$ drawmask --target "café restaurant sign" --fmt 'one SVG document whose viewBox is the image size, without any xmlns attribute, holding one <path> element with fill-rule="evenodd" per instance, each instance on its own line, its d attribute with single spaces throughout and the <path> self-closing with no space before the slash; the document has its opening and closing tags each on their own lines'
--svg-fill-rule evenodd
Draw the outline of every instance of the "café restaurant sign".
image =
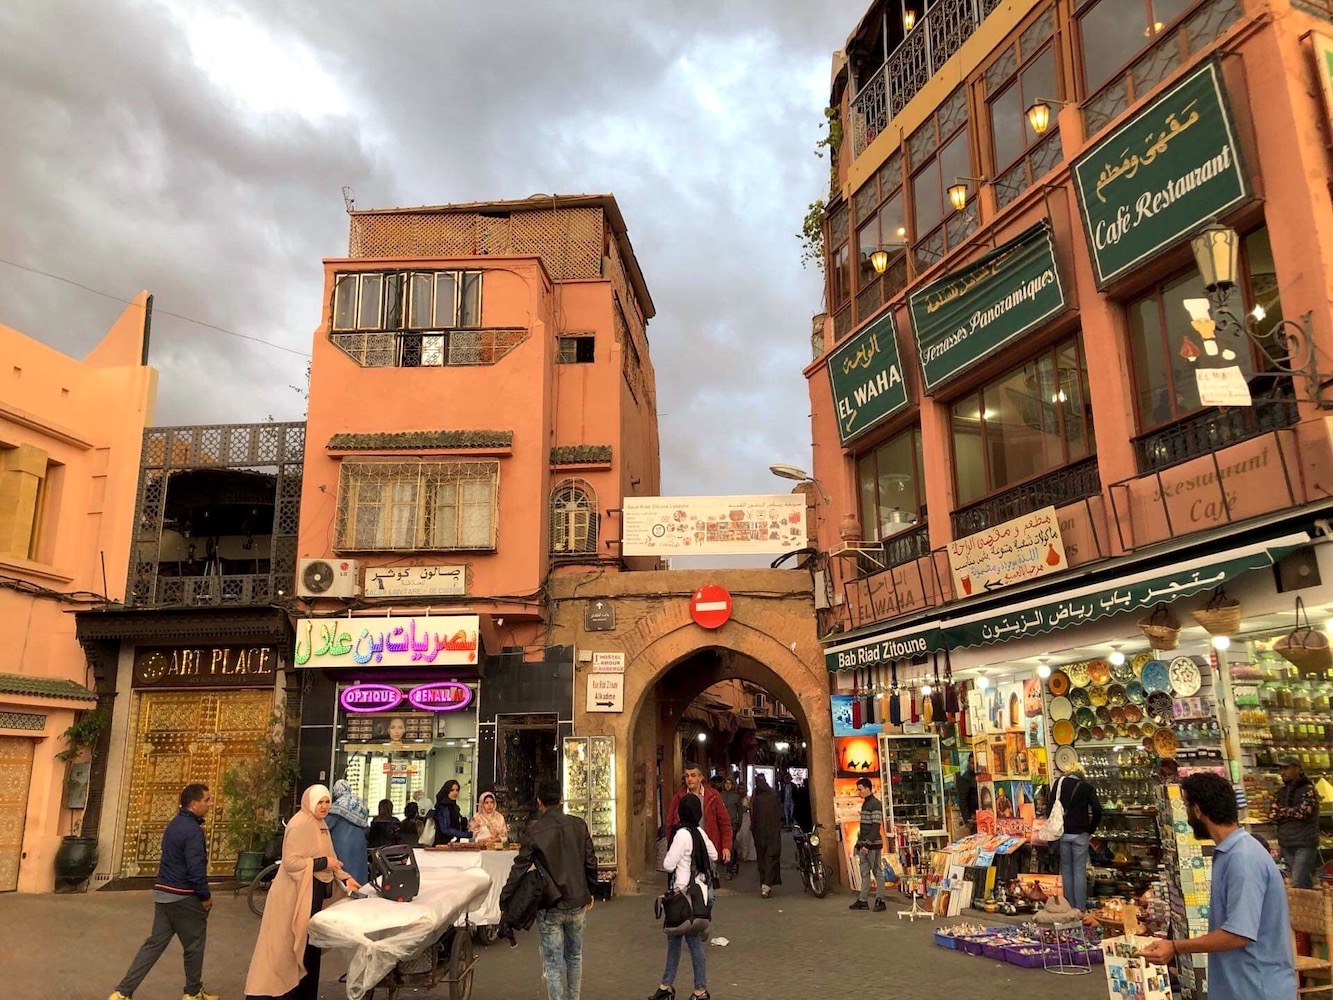
<svg viewBox="0 0 1333 1000">
<path fill-rule="evenodd" d="M 407 617 L 304 619 L 298 622 L 294 661 L 298 667 L 331 668 L 368 666 L 405 667 L 428 665 L 476 665 L 478 656 L 479 617 L 474 615 L 448 616 L 420 616 Z"/>
<path fill-rule="evenodd" d="M 1067 304 L 1061 283 L 1049 224 L 1044 220 L 961 271 L 950 274 L 908 297 L 926 393 L 931 393 L 942 384 L 1065 309 Z"/>
<path fill-rule="evenodd" d="M 1189 236 L 1205 223 L 1250 197 L 1238 143 L 1216 62 L 1206 63 L 1092 148 L 1073 167 L 1077 197 L 1089 240 L 1097 283 L 1101 288 L 1159 252 Z"/>
<path fill-rule="evenodd" d="M 1064 548 L 1055 507 L 1050 506 L 951 542 L 946 548 L 956 593 L 961 598 L 995 590 L 1069 568 Z"/>
<path fill-rule="evenodd" d="M 845 443 L 907 406 L 908 398 L 900 361 L 894 320 L 891 309 L 840 346 L 829 356 L 827 364 L 841 443 Z"/>
<path fill-rule="evenodd" d="M 199 687 L 243 687 L 272 686 L 279 660 L 276 653 L 270 646 L 179 646 L 157 648 L 141 647 L 135 652 L 131 686 L 164 688 Z"/>
</svg>

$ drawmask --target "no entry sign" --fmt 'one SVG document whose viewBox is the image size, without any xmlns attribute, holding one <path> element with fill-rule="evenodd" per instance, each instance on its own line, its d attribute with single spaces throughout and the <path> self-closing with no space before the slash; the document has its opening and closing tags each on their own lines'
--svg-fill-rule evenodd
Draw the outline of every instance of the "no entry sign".
<svg viewBox="0 0 1333 1000">
<path fill-rule="evenodd" d="M 694 622 L 704 629 L 717 629 L 730 619 L 733 608 L 732 596 L 723 587 L 709 584 L 701 588 L 692 595 L 690 602 L 690 613 Z"/>
</svg>

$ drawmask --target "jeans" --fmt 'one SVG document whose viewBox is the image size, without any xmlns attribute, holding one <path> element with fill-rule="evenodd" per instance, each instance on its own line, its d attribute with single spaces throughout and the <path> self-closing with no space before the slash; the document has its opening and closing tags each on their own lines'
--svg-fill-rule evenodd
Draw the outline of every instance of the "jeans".
<svg viewBox="0 0 1333 1000">
<path fill-rule="evenodd" d="M 694 990 L 698 992 L 707 991 L 706 976 L 706 963 L 704 938 L 702 934 L 668 936 L 666 964 L 661 983 L 668 986 L 674 985 L 682 951 L 682 940 L 689 944 L 694 981 Z"/>
<path fill-rule="evenodd" d="M 193 896 L 167 903 L 155 903 L 154 919 L 150 935 L 144 942 L 117 989 L 123 996 L 131 996 L 156 963 L 174 937 L 180 938 L 184 954 L 185 994 L 192 996 L 198 994 L 202 988 L 202 973 L 207 930 L 208 913 L 198 898 Z"/>
<path fill-rule="evenodd" d="M 1085 910 L 1087 905 L 1087 869 L 1089 858 L 1090 834 L 1066 834 L 1061 837 L 1059 844 L 1063 893 L 1067 902 L 1076 909 Z"/>
<path fill-rule="evenodd" d="M 871 873 L 875 875 L 876 891 L 876 900 L 884 900 L 884 881 L 881 863 L 881 848 L 870 848 L 866 853 L 858 851 L 857 855 L 859 863 L 861 886 L 858 899 L 863 902 L 868 899 L 870 888 Z"/>
<path fill-rule="evenodd" d="M 573 909 L 551 909 L 538 911 L 537 919 L 543 967 L 543 977 L 546 987 L 548 1000 L 581 1000 L 581 955 L 586 919 L 586 909 Z"/>
<path fill-rule="evenodd" d="M 1291 886 L 1297 888 L 1314 888 L 1314 871 L 1316 867 L 1318 858 L 1318 849 L 1314 847 L 1299 847 L 1295 848 L 1282 848 L 1281 852 L 1291 872 Z"/>
</svg>

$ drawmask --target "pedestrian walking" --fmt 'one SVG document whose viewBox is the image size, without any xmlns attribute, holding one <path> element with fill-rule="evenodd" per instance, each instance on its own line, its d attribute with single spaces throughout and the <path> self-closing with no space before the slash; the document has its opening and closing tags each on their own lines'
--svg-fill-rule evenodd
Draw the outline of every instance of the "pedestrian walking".
<svg viewBox="0 0 1333 1000">
<path fill-rule="evenodd" d="M 667 817 L 667 830 L 673 829 L 679 824 L 678 812 L 681 801 L 687 795 L 694 795 L 700 800 L 702 811 L 702 828 L 717 848 L 724 864 L 730 863 L 733 844 L 733 829 L 726 805 L 720 793 L 706 782 L 699 764 L 687 764 L 684 774 L 685 787 L 676 793 L 669 806 Z M 660 849 L 665 852 L 665 846 Z"/>
<path fill-rule="evenodd" d="M 692 796 L 682 801 L 679 811 L 679 822 L 672 834 L 665 861 L 669 873 L 668 888 L 682 890 L 693 881 L 702 890 L 705 904 L 714 902 L 713 880 L 710 876 L 711 864 L 719 858 L 717 848 L 700 828 L 702 817 L 699 801 Z M 684 935 L 674 934 L 667 936 L 667 951 L 665 968 L 658 988 L 649 1000 L 675 1000 L 676 992 L 674 986 L 682 951 L 682 941 L 689 946 L 694 982 L 693 997 L 697 1000 L 710 1000 L 707 979 L 704 931 Z"/>
<path fill-rule="evenodd" d="M 321 951 L 309 943 L 307 935 L 309 919 L 320 910 L 338 885 L 352 893 L 362 884 L 347 872 L 335 851 L 326 820 L 332 805 L 331 791 L 323 785 L 312 785 L 303 793 L 300 811 L 288 822 L 284 833 L 281 862 L 270 887 L 245 985 L 247 1000 L 318 1000 Z"/>
<path fill-rule="evenodd" d="M 1082 764 L 1075 762 L 1062 772 L 1062 777 L 1057 782 L 1057 797 L 1063 808 L 1064 832 L 1059 841 L 1063 896 L 1072 907 L 1081 911 L 1087 909 L 1087 873 L 1090 840 L 1097 830 L 1103 811 L 1095 787 L 1087 778 Z"/>
<path fill-rule="evenodd" d="M 1299 756 L 1286 756 L 1279 760 L 1283 785 L 1274 798 L 1270 816 L 1276 827 L 1279 847 L 1290 872 L 1292 887 L 1314 889 L 1314 871 L 1317 865 L 1319 842 L 1319 797 L 1316 789 L 1304 771 Z"/>
<path fill-rule="evenodd" d="M 751 822 L 761 886 L 761 898 L 771 898 L 773 887 L 781 884 L 782 819 L 780 802 L 776 793 L 769 785 L 764 775 L 757 775 L 754 795 L 751 800 Z"/>
<path fill-rule="evenodd" d="M 369 879 L 368 862 L 368 833 L 371 822 L 366 803 L 354 793 L 349 782 L 339 779 L 332 787 L 332 803 L 326 822 L 336 854 L 341 859 L 346 871 L 360 883 L 365 883 Z"/>
<path fill-rule="evenodd" d="M 536 920 L 540 940 L 543 974 L 548 1000 L 580 1000 L 582 952 L 587 911 L 592 910 L 597 882 L 597 860 L 591 837 L 584 820 L 563 813 L 560 786 L 550 782 L 539 785 L 537 792 L 538 817 L 528 825 L 519 851 L 500 897 L 502 912 L 523 877 L 537 863 L 548 873 L 557 894 L 550 900 L 544 899 Z"/>
<path fill-rule="evenodd" d="M 157 880 L 153 888 L 154 918 L 150 935 L 144 942 L 125 975 L 108 1000 L 131 1000 L 134 992 L 164 952 L 173 937 L 180 938 L 183 951 L 185 982 L 183 1000 L 218 1000 L 218 996 L 205 992 L 202 977 L 208 917 L 213 904 L 207 880 L 207 847 L 202 825 L 212 805 L 211 791 L 204 783 L 186 785 L 179 797 L 180 810 L 164 829 Z"/>
<path fill-rule="evenodd" d="M 976 833 L 975 815 L 978 809 L 978 786 L 975 768 L 975 758 L 970 754 L 965 768 L 959 773 L 955 786 L 956 803 L 960 811 L 963 823 L 967 833 Z"/>
<path fill-rule="evenodd" d="M 884 878 L 881 863 L 883 847 L 883 805 L 873 793 L 873 785 L 869 778 L 861 777 L 856 782 L 856 792 L 862 799 L 859 828 L 855 849 L 858 858 L 861 885 L 857 900 L 852 903 L 849 908 L 855 910 L 869 909 L 868 898 L 872 873 L 874 877 L 876 896 L 873 909 L 876 913 L 886 910 Z"/>
<path fill-rule="evenodd" d="M 721 794 L 733 832 L 733 849 L 730 861 L 726 863 L 726 879 L 733 879 L 738 872 L 740 862 L 738 839 L 743 822 L 743 811 L 742 796 L 733 779 L 729 776 L 724 780 Z"/>
<path fill-rule="evenodd" d="M 1153 940 L 1142 951 L 1151 962 L 1164 965 L 1179 955 L 1208 954 L 1208 1000 L 1297 1000 L 1297 981 L 1286 889 L 1276 863 L 1254 838 L 1238 825 L 1238 810 L 1234 787 L 1218 774 L 1203 773 L 1186 776 L 1181 783 L 1182 798 L 1191 830 L 1197 839 L 1214 841 L 1209 908 L 1209 931 L 1200 937 L 1183 940 Z"/>
<path fill-rule="evenodd" d="M 793 825 L 795 804 L 794 787 L 790 772 L 784 769 L 778 781 L 778 795 L 781 803 L 784 828 L 789 828 Z"/>
</svg>

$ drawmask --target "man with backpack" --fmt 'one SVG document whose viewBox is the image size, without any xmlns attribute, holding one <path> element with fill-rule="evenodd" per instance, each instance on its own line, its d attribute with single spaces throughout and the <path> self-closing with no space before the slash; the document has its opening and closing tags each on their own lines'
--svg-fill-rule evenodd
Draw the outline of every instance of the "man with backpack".
<svg viewBox="0 0 1333 1000">
<path fill-rule="evenodd" d="M 579 1000 L 581 993 L 581 960 L 586 914 L 592 907 L 597 881 L 597 859 L 590 834 L 584 820 L 563 814 L 560 786 L 544 781 L 537 790 L 538 817 L 529 825 L 499 901 L 505 922 L 511 927 L 525 929 L 535 921 L 538 928 L 548 1000 Z"/>
</svg>

